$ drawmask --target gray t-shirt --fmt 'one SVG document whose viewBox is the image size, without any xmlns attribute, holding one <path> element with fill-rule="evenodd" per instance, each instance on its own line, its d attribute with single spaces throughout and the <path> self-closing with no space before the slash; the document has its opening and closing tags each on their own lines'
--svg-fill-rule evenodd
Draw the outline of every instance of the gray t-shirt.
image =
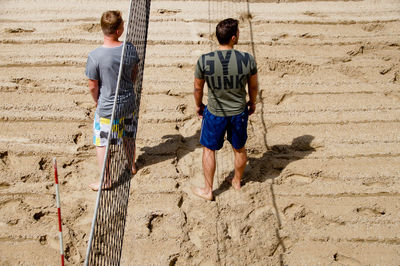
<svg viewBox="0 0 400 266">
<path fill-rule="evenodd" d="M 205 79 L 208 87 L 208 103 L 207 107 L 210 112 L 217 116 L 233 116 L 239 114 L 244 111 L 246 104 L 246 92 L 245 88 L 250 76 L 257 74 L 257 68 L 255 60 L 251 54 L 233 49 L 228 50 L 217 50 L 200 56 L 197 62 L 195 72 L 195 77 L 199 79 Z"/>
<path fill-rule="evenodd" d="M 86 76 L 90 79 L 99 81 L 99 94 L 98 105 L 96 111 L 100 117 L 111 118 L 117 83 L 123 44 L 119 46 L 110 48 L 101 46 L 90 52 L 87 60 L 86 69 Z M 117 99 L 118 113 L 121 116 L 125 116 L 134 111 L 134 90 L 132 80 L 132 70 L 139 61 L 136 49 L 132 43 L 127 42 L 126 47 L 123 66 L 123 71 L 121 77 L 119 94 Z"/>
</svg>

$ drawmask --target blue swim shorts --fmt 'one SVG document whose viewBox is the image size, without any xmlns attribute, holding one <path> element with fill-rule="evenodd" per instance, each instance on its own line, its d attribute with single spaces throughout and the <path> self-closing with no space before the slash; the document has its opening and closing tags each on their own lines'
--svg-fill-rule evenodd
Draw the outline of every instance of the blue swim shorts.
<svg viewBox="0 0 400 266">
<path fill-rule="evenodd" d="M 237 115 L 224 117 L 216 116 L 209 112 L 206 106 L 203 115 L 202 124 L 201 128 L 200 143 L 204 146 L 212 150 L 218 150 L 222 148 L 224 140 L 225 133 L 227 133 L 227 137 L 228 141 L 232 144 L 233 148 L 238 149 L 243 148 L 247 140 L 248 109 L 247 108 L 241 113 Z"/>
<path fill-rule="evenodd" d="M 136 127 L 134 121 L 134 115 L 133 113 L 119 119 L 115 119 L 112 127 L 110 143 L 113 144 L 118 144 L 122 143 L 123 137 L 134 137 L 135 135 Z M 110 133 L 111 125 L 111 119 L 100 117 L 96 112 L 93 125 L 93 144 L 96 146 L 106 146 L 108 139 L 108 134 Z"/>
</svg>

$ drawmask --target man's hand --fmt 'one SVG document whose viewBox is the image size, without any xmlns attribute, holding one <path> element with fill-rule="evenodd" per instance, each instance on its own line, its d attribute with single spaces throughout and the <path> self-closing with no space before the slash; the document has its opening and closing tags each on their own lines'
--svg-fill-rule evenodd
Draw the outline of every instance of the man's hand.
<svg viewBox="0 0 400 266">
<path fill-rule="evenodd" d="M 251 115 L 255 112 L 256 106 L 256 104 L 250 101 L 247 102 L 248 110 L 248 114 Z"/>
<path fill-rule="evenodd" d="M 203 104 L 199 105 L 201 106 L 196 107 L 196 112 L 198 117 L 201 118 L 203 117 L 203 113 L 205 108 L 205 105 Z"/>
</svg>

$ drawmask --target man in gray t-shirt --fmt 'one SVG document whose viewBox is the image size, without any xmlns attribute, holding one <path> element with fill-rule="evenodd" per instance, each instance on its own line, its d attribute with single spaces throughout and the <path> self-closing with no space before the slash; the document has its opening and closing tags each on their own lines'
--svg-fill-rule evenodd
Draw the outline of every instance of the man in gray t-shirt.
<svg viewBox="0 0 400 266">
<path fill-rule="evenodd" d="M 208 101 L 207 108 L 213 115 L 220 116 L 232 116 L 237 115 L 243 112 L 246 106 L 246 91 L 245 89 L 249 79 L 251 76 L 257 74 L 257 68 L 255 60 L 251 54 L 233 49 L 228 49 L 224 50 L 217 50 L 203 55 L 198 59 L 195 71 L 195 78 L 201 80 L 205 80 L 208 88 Z"/>
<path fill-rule="evenodd" d="M 119 71 L 121 57 L 123 46 L 121 42 L 121 45 L 114 47 L 109 47 L 101 46 L 90 52 L 87 60 L 86 71 L 86 75 L 89 79 L 98 81 L 100 94 L 98 98 L 96 112 L 100 117 L 111 118 L 115 95 Z M 123 68 L 120 84 L 120 89 L 117 101 L 118 106 L 124 108 L 118 112 L 120 116 L 125 116 L 133 112 L 134 92 L 132 77 L 133 71 L 139 60 L 135 47 L 131 43 L 127 42 L 126 47 Z"/>
<path fill-rule="evenodd" d="M 87 60 L 86 71 L 85 73 L 89 80 L 89 87 L 90 93 L 96 105 L 96 109 L 93 127 L 93 142 L 96 147 L 96 150 L 100 171 L 102 171 L 108 137 L 111 133 L 110 139 L 112 144 L 123 143 L 129 162 L 132 166 L 132 173 L 136 174 L 135 159 L 135 145 L 134 139 L 136 127 L 134 123 L 134 107 L 135 100 L 134 87 L 139 59 L 134 45 L 128 42 L 125 49 L 119 91 L 117 99 L 117 107 L 116 114 L 113 121 L 111 121 L 112 113 L 119 73 L 123 44 L 119 39 L 124 31 L 124 24 L 120 11 L 107 11 L 102 14 L 101 21 L 101 26 L 104 36 L 104 41 L 103 45 L 90 52 Z M 112 185 L 108 177 L 108 167 L 105 168 L 105 176 L 102 189 L 110 189 Z M 99 182 L 88 185 L 94 190 L 98 190 L 100 185 Z"/>
<path fill-rule="evenodd" d="M 194 95 L 197 115 L 202 118 L 200 142 L 203 146 L 203 153 L 202 160 L 205 184 L 203 188 L 195 187 L 191 188 L 194 194 L 207 200 L 213 200 L 213 180 L 216 166 L 215 157 L 215 151 L 223 147 L 225 133 L 233 148 L 235 159 L 234 165 L 235 169 L 234 177 L 226 180 L 238 191 L 241 187 L 241 180 L 246 165 L 247 157 L 246 149 L 248 116 L 255 112 L 258 87 L 256 63 L 253 56 L 248 53 L 233 49 L 239 38 L 238 20 L 229 18 L 217 23 L 216 34 L 220 47 L 215 51 L 200 56 L 197 62 L 194 77 Z M 206 107 L 203 103 L 203 89 L 206 82 L 208 87 L 208 103 Z M 249 100 L 246 104 L 246 83 L 248 87 Z"/>
</svg>

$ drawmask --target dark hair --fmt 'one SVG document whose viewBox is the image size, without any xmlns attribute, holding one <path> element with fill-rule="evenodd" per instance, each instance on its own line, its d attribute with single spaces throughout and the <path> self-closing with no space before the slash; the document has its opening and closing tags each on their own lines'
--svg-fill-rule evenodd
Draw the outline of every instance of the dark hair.
<svg viewBox="0 0 400 266">
<path fill-rule="evenodd" d="M 121 12 L 119 11 L 107 11 L 103 13 L 101 19 L 101 26 L 102 30 L 105 35 L 110 35 L 115 33 L 116 31 L 120 26 L 123 21 L 122 19 Z"/>
<path fill-rule="evenodd" d="M 238 27 L 238 20 L 230 18 L 220 21 L 216 27 L 216 35 L 218 40 L 221 45 L 228 44 L 232 37 L 237 35 Z"/>
</svg>

